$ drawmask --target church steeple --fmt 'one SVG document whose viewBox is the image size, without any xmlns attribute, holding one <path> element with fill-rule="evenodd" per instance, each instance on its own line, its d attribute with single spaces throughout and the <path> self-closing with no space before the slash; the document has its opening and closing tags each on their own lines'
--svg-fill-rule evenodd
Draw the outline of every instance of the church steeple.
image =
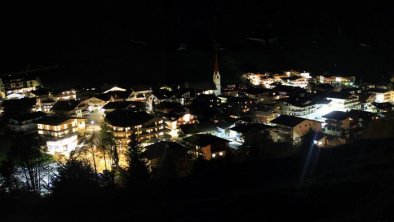
<svg viewBox="0 0 394 222">
<path fill-rule="evenodd" d="M 218 61 L 217 53 L 215 53 L 215 59 L 213 75 L 213 82 L 215 85 L 216 86 L 215 95 L 220 95 L 221 93 L 221 77 L 220 77 Z"/>
</svg>

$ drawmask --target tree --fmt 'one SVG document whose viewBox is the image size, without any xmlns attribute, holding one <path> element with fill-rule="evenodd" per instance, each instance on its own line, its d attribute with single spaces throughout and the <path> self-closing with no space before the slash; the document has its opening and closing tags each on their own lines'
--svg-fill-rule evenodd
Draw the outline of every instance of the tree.
<svg viewBox="0 0 394 222">
<path fill-rule="evenodd" d="M 7 160 L 3 160 L 0 164 L 0 190 L 6 191 L 7 192 L 11 192 L 17 189 L 18 188 L 18 184 L 16 174 L 15 176 L 16 171 L 15 164 L 12 160 L 5 159 Z"/>
<path fill-rule="evenodd" d="M 49 176 L 48 174 L 51 173 L 51 169 L 50 165 L 53 161 L 51 156 L 45 153 L 41 147 L 41 142 L 38 136 L 29 135 L 22 138 L 17 137 L 16 141 L 11 149 L 9 156 L 10 160 L 15 162 L 16 168 L 20 171 L 24 178 L 24 184 L 27 191 L 32 193 L 36 195 L 40 195 L 41 190 L 45 188 L 44 177 Z"/>
<path fill-rule="evenodd" d="M 134 181 L 138 181 L 145 180 L 149 178 L 149 171 L 147 166 L 144 160 L 142 159 L 141 154 L 139 147 L 139 142 L 138 140 L 135 132 L 133 132 L 130 137 L 130 141 L 128 149 L 128 166 L 127 170 L 126 181 L 131 184 Z"/>
<path fill-rule="evenodd" d="M 111 131 L 107 124 L 104 122 L 101 126 L 101 131 L 99 137 L 99 142 L 98 146 L 101 151 L 103 154 L 105 165 L 106 171 L 107 169 L 106 162 L 106 154 L 109 152 L 112 165 L 112 167 L 111 165 L 112 171 L 117 171 L 119 167 L 119 157 L 116 145 L 115 140 Z"/>
<path fill-rule="evenodd" d="M 97 180 L 97 177 L 94 171 L 88 162 L 83 161 L 74 159 L 69 159 L 66 164 L 59 167 L 58 170 L 58 176 L 53 179 L 52 184 L 52 191 L 54 197 L 66 198 L 68 197 L 72 198 L 76 197 L 80 198 L 80 195 L 87 195 L 95 191 L 99 188 L 99 184 Z"/>
</svg>

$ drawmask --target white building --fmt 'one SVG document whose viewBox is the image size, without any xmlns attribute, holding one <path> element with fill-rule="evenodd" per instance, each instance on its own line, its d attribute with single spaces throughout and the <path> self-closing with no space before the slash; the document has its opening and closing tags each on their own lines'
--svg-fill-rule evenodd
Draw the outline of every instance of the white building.
<svg viewBox="0 0 394 222">
<path fill-rule="evenodd" d="M 215 60 L 213 76 L 213 82 L 215 85 L 216 89 L 214 93 L 217 96 L 221 94 L 221 77 L 219 72 L 219 68 L 217 55 L 216 53 Z"/>
<path fill-rule="evenodd" d="M 286 100 L 281 103 L 281 113 L 285 115 L 298 116 L 306 116 L 315 113 L 317 109 L 317 107 L 316 103 L 309 99 L 301 97 L 293 97 Z"/>
<path fill-rule="evenodd" d="M 330 110 L 339 111 L 349 111 L 353 109 L 357 110 L 361 109 L 361 104 L 358 95 L 352 95 L 340 93 L 332 93 L 332 94 L 326 97 L 326 99 L 331 101 L 329 105 L 330 109 Z"/>
<path fill-rule="evenodd" d="M 71 151 L 75 150 L 78 144 L 78 134 L 83 134 L 85 130 L 85 119 L 72 118 L 64 117 L 52 116 L 48 116 L 41 119 L 37 122 L 38 134 L 43 138 L 46 143 L 48 153 L 53 155 L 56 154 L 60 154 L 68 156 Z"/>
</svg>

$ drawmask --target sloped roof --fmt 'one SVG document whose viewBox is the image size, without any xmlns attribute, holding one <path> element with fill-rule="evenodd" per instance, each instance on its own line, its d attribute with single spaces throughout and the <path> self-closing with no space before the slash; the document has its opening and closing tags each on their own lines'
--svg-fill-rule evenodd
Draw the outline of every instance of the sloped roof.
<svg viewBox="0 0 394 222">
<path fill-rule="evenodd" d="M 291 97 L 284 101 L 294 106 L 299 107 L 304 107 L 311 106 L 316 104 L 312 99 L 305 97 Z"/>
<path fill-rule="evenodd" d="M 348 115 L 353 118 L 357 118 L 365 120 L 372 119 L 374 117 L 378 116 L 377 114 L 370 112 L 359 110 L 355 110 L 353 109 L 348 112 Z"/>
<path fill-rule="evenodd" d="M 67 101 L 57 101 L 52 108 L 53 111 L 71 111 L 73 110 L 79 105 L 80 101 L 73 100 L 69 100 Z"/>
<path fill-rule="evenodd" d="M 231 128 L 230 129 L 234 131 L 242 133 L 246 133 L 251 131 L 262 130 L 269 128 L 270 127 L 264 124 L 256 123 L 246 123 L 244 124 L 240 124 Z"/>
<path fill-rule="evenodd" d="M 348 93 L 336 92 L 332 92 L 330 93 L 325 97 L 329 98 L 344 99 L 346 99 L 350 97 L 350 94 Z"/>
<path fill-rule="evenodd" d="M 129 107 L 129 106 L 133 106 L 144 105 L 140 102 L 126 101 L 117 101 L 115 102 L 110 102 L 103 106 L 103 109 L 125 109 Z"/>
<path fill-rule="evenodd" d="M 16 117 L 11 118 L 15 120 L 17 120 L 15 121 L 21 122 L 32 119 L 34 119 L 46 116 L 47 114 L 43 112 L 39 111 L 40 112 L 34 112 L 20 115 Z"/>
<path fill-rule="evenodd" d="M 118 86 L 105 86 L 102 88 L 103 92 L 103 93 L 116 92 L 122 92 L 126 91 L 126 89 Z"/>
<path fill-rule="evenodd" d="M 37 96 L 48 95 L 49 95 L 50 90 L 48 89 L 42 88 L 40 88 L 31 92 L 32 93 Z"/>
<path fill-rule="evenodd" d="M 124 99 L 128 98 L 130 95 L 130 91 L 111 91 L 105 94 L 111 96 L 109 97 Z"/>
<path fill-rule="evenodd" d="M 23 98 L 21 99 L 15 99 L 7 100 L 3 101 L 3 107 L 16 110 L 19 109 L 24 109 L 32 107 L 36 104 L 36 98 Z"/>
<path fill-rule="evenodd" d="M 44 117 L 37 121 L 37 123 L 41 124 L 48 125 L 56 126 L 61 124 L 65 122 L 70 119 L 69 117 L 59 116 L 44 116 Z"/>
<path fill-rule="evenodd" d="M 112 126 L 125 127 L 131 127 L 144 124 L 145 123 L 153 119 L 155 117 L 145 112 L 142 112 L 130 110 L 116 110 L 112 112 L 108 114 L 107 113 L 106 119 Z"/>
<path fill-rule="evenodd" d="M 284 126 L 293 127 L 308 119 L 306 119 L 294 116 L 286 115 L 280 115 L 280 116 L 271 121 L 271 123 L 280 125 Z"/>
<path fill-rule="evenodd" d="M 344 120 L 349 117 L 349 113 L 341 111 L 333 111 L 321 117 L 329 119 L 340 120 L 340 121 Z"/>
<path fill-rule="evenodd" d="M 225 139 L 208 134 L 196 134 L 191 136 L 183 139 L 185 140 L 185 141 L 194 145 L 201 146 L 199 147 L 204 147 L 211 144 L 219 142 L 220 143 L 229 143 L 230 141 Z"/>
<path fill-rule="evenodd" d="M 387 102 L 379 103 L 375 102 L 371 103 L 377 108 L 380 109 L 384 109 L 384 110 L 388 109 L 392 109 L 393 107 L 393 105 L 391 103 Z"/>
<path fill-rule="evenodd" d="M 145 146 L 146 150 L 142 155 L 149 159 L 153 159 L 163 157 L 166 152 L 169 152 L 178 154 L 183 155 L 187 155 L 188 148 L 176 142 L 165 141 L 161 141 L 156 143 L 155 143 L 146 147 Z"/>
<path fill-rule="evenodd" d="M 217 131 L 217 128 L 215 124 L 210 122 L 205 122 L 201 123 L 189 124 L 181 125 L 179 126 L 182 132 L 185 134 L 201 133 L 213 131 Z"/>
</svg>

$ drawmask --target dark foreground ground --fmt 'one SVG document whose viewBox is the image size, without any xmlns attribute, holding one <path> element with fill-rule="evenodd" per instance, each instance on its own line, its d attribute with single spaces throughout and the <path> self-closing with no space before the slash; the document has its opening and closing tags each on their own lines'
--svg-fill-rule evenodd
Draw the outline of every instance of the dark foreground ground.
<svg viewBox="0 0 394 222">
<path fill-rule="evenodd" d="M 295 156 L 284 159 L 262 159 L 222 166 L 211 166 L 201 170 L 193 177 L 179 180 L 155 181 L 135 187 L 130 190 L 106 190 L 90 194 L 75 194 L 65 199 L 57 200 L 46 199 L 40 200 L 26 198 L 14 199 L 3 199 L 1 209 L 1 221 L 146 221 L 220 221 L 233 220 L 250 221 L 256 219 L 267 221 L 301 220 L 306 221 L 394 221 L 394 140 L 380 140 L 378 141 L 362 141 L 356 144 L 337 148 L 310 152 L 306 150 Z"/>
</svg>

